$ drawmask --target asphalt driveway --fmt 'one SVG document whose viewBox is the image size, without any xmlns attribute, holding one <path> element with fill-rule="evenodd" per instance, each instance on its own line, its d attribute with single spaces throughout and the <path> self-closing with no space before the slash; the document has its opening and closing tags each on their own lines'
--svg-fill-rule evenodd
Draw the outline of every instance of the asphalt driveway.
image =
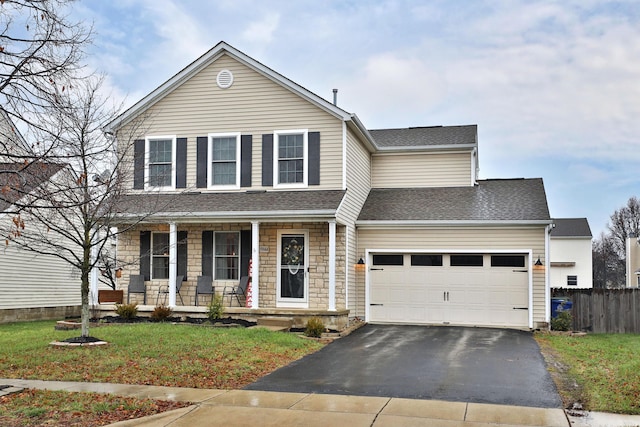
<svg viewBox="0 0 640 427">
<path fill-rule="evenodd" d="M 305 357 L 262 378 L 245 388 L 253 390 L 339 394 L 427 399 L 555 408 L 560 408 L 562 404 L 553 381 L 546 369 L 544 360 L 531 333 L 513 330 L 476 328 L 381 325 L 366 325 L 350 335 L 335 341 L 318 352 Z"/>
</svg>

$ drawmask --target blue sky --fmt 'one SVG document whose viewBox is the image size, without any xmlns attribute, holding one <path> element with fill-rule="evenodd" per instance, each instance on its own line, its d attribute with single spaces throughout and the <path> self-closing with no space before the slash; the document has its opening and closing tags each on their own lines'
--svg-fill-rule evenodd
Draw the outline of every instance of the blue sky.
<svg viewBox="0 0 640 427">
<path fill-rule="evenodd" d="M 634 195 L 640 197 L 640 4 L 635 1 L 564 0 L 560 1 L 389 1 L 149 0 L 85 0 L 74 5 L 72 16 L 92 22 L 96 33 L 87 64 L 107 74 L 107 89 L 117 99 L 131 105 L 222 40 L 330 101 L 333 88 L 339 88 L 338 103 L 343 109 L 356 113 L 369 129 L 416 126 L 478 124 L 479 135 L 480 178 L 543 177 L 552 217 L 588 217 L 594 236 L 604 230 L 610 214 Z"/>
</svg>

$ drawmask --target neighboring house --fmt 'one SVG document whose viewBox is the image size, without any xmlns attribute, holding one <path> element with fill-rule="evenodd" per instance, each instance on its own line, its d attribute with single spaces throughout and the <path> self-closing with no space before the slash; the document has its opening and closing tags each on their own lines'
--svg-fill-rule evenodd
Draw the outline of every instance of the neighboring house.
<svg viewBox="0 0 640 427">
<path fill-rule="evenodd" d="M 626 244 L 626 287 L 640 287 L 640 238 L 634 234 L 632 232 L 627 239 Z"/>
<path fill-rule="evenodd" d="M 592 234 L 586 218 L 553 218 L 555 226 L 551 232 L 550 249 L 551 268 L 550 273 L 550 284 L 552 288 L 593 288 L 592 251 Z"/>
<path fill-rule="evenodd" d="M 20 248 L 3 234 L 0 249 L 0 322 L 57 318 L 62 319 L 69 316 L 76 316 L 80 314 L 80 278 L 75 277 L 69 264 L 55 257 L 36 254 Z M 59 165 L 38 163 L 29 164 L 10 162 L 0 156 L 0 229 L 4 232 L 12 226 L 16 213 L 15 203 L 27 196 L 35 189 L 47 183 L 63 168 Z M 22 138 L 13 128 L 7 115 L 1 111 L 0 118 L 1 134 L 6 145 L 13 131 L 15 138 Z M 31 227 L 28 219 L 22 216 L 26 228 Z"/>
<path fill-rule="evenodd" d="M 217 293 L 245 276 L 252 261 L 252 292 L 246 308 L 228 308 L 229 313 L 251 317 L 280 315 L 303 319 L 313 315 L 323 316 L 330 327 L 344 327 L 348 316 L 381 323 L 446 324 L 524 328 L 546 327 L 549 320 L 548 249 L 551 223 L 542 179 L 478 180 L 478 146 L 476 125 L 368 130 L 357 116 L 318 96 L 225 43 L 221 42 L 122 114 L 107 129 L 121 139 L 145 116 L 145 133 L 136 135 L 129 195 L 121 200 L 121 222 L 138 223 L 133 230 L 119 235 L 118 253 L 125 264 L 137 266 L 124 270 L 120 287 L 126 290 L 129 274 L 145 275 L 148 305 L 153 303 L 160 287 L 170 286 L 169 304 L 176 307 L 176 275 L 185 277 L 180 293 L 185 306 L 192 306 L 198 275 L 212 276 Z"/>
</svg>

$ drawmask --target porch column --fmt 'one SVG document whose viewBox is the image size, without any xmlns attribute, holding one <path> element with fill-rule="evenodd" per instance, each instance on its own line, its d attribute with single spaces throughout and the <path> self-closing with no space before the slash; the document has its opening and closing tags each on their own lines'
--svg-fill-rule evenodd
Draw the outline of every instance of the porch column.
<svg viewBox="0 0 640 427">
<path fill-rule="evenodd" d="M 252 256 L 251 260 L 252 264 L 251 291 L 252 292 L 251 307 L 253 309 L 259 308 L 259 256 L 260 252 L 259 243 L 260 243 L 259 236 L 259 221 L 252 221 Z"/>
<path fill-rule="evenodd" d="M 176 224 L 172 222 L 169 225 L 170 229 L 169 236 L 169 282 L 168 286 L 169 288 L 169 307 L 174 308 L 176 305 L 176 286 L 177 264 L 177 229 Z"/>
<path fill-rule="evenodd" d="M 335 311 L 336 309 L 335 297 L 336 275 L 336 220 L 332 220 L 328 222 L 329 228 L 329 294 L 328 311 Z"/>
<path fill-rule="evenodd" d="M 89 305 L 98 305 L 98 268 L 95 264 L 91 271 L 90 276 Z M 95 262 L 98 256 L 98 246 L 91 246 L 91 262 Z"/>
</svg>

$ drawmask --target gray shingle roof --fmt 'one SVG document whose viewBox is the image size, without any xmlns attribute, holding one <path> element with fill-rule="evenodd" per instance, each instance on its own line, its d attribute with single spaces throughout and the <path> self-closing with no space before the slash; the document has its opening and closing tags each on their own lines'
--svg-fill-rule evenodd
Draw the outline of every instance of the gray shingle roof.
<svg viewBox="0 0 640 427">
<path fill-rule="evenodd" d="M 271 213 L 279 212 L 303 215 L 321 211 L 325 212 L 330 215 L 335 213 L 346 191 L 340 190 L 318 190 L 316 191 L 285 191 L 221 193 L 209 193 L 189 192 L 173 194 L 139 194 L 122 196 L 118 203 L 119 209 L 121 214 L 144 215 L 156 213 L 166 215 L 176 214 L 176 216 L 194 214 L 217 216 L 227 214 L 231 218 L 238 213 L 251 214 L 257 217 Z"/>
<path fill-rule="evenodd" d="M 0 212 L 6 211 L 9 207 L 47 181 L 66 165 L 47 163 L 33 163 L 26 165 L 22 163 L 0 163 Z"/>
<path fill-rule="evenodd" d="M 587 237 L 591 238 L 592 234 L 588 222 L 587 218 L 554 218 L 555 227 L 551 232 L 551 237 Z"/>
<path fill-rule="evenodd" d="M 531 179 L 479 180 L 477 186 L 438 188 L 372 189 L 359 216 L 358 221 L 546 221 L 550 220 L 545 191 L 542 178 Z"/>
<path fill-rule="evenodd" d="M 445 126 L 423 127 L 414 127 L 398 129 L 390 129 L 368 130 L 379 147 L 390 147 L 431 146 L 468 144 L 477 144 L 477 125 L 466 125 L 462 126 Z"/>
</svg>

